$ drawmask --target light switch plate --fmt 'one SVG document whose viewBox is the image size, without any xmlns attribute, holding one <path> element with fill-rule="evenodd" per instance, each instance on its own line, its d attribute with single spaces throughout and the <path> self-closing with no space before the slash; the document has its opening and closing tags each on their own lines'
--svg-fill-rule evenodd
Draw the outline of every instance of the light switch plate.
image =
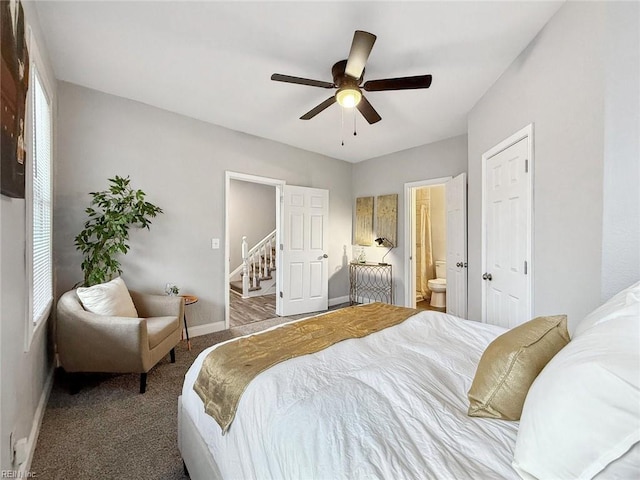
<svg viewBox="0 0 640 480">
<path fill-rule="evenodd" d="M 211 241 L 211 248 L 214 249 L 219 249 L 220 247 L 220 239 L 216 238 L 212 238 Z"/>
</svg>

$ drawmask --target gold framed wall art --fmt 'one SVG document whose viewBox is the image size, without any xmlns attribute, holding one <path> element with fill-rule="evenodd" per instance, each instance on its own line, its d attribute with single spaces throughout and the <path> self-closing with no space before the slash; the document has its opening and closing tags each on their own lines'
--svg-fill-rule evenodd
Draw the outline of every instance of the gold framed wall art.
<svg viewBox="0 0 640 480">
<path fill-rule="evenodd" d="M 374 206 L 374 196 L 368 197 L 360 197 L 356 198 L 355 220 L 354 243 L 357 245 L 368 246 L 372 245 L 373 239 L 373 228 Z"/>
<path fill-rule="evenodd" d="M 391 194 L 387 195 L 381 195 L 376 198 L 376 237 L 386 238 L 394 247 L 397 246 L 397 220 L 398 198 L 398 194 Z"/>
</svg>

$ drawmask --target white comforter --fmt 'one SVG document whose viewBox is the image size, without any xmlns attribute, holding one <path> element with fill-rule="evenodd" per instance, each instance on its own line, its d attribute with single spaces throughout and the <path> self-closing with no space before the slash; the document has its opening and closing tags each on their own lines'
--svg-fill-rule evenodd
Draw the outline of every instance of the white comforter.
<svg viewBox="0 0 640 480">
<path fill-rule="evenodd" d="M 320 352 L 286 361 L 262 373 L 248 386 L 239 403 L 237 413 L 228 433 L 223 436 L 215 420 L 204 412 L 202 402 L 192 388 L 204 358 L 213 347 L 202 352 L 186 375 L 183 391 L 183 407 L 197 425 L 225 479 L 410 479 L 464 479 L 496 479 L 519 478 L 511 466 L 518 424 L 500 420 L 472 418 L 466 415 L 468 404 L 466 396 L 483 350 L 503 329 L 435 312 L 421 312 L 398 325 L 360 339 L 346 340 Z"/>
</svg>

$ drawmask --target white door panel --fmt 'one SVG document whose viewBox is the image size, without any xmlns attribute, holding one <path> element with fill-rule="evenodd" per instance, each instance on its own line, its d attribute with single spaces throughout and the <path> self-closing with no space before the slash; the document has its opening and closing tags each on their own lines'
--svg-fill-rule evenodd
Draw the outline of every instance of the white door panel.
<svg viewBox="0 0 640 480">
<path fill-rule="evenodd" d="M 282 218 L 281 226 L 282 230 L 281 259 L 282 279 L 277 308 L 277 315 L 286 316 L 324 310 L 328 309 L 328 261 L 325 253 L 328 248 L 328 190 L 285 185 L 283 189 Z"/>
<path fill-rule="evenodd" d="M 447 272 L 446 305 L 447 313 L 463 318 L 467 318 L 467 238 L 466 223 L 467 219 L 466 212 L 466 175 L 464 172 L 446 183 L 447 235 Z"/>
<path fill-rule="evenodd" d="M 511 328 L 530 319 L 530 305 L 529 278 L 524 266 L 530 263 L 528 251 L 530 200 L 530 186 L 528 174 L 529 137 L 525 137 L 507 148 L 486 159 L 485 170 L 485 202 L 483 206 L 485 210 L 485 272 L 483 276 L 485 287 L 485 322 Z"/>
</svg>

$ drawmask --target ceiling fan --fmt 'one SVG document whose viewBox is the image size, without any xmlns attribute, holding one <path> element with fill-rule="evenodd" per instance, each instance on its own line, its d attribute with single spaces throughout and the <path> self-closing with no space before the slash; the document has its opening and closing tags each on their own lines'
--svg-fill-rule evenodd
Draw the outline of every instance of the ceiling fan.
<svg viewBox="0 0 640 480">
<path fill-rule="evenodd" d="M 370 125 L 381 120 L 380 116 L 362 93 L 362 89 L 369 92 L 374 91 L 401 90 L 429 88 L 432 81 L 432 75 L 425 75 L 375 80 L 363 81 L 366 62 L 370 54 L 377 37 L 365 31 L 355 30 L 350 52 L 348 58 L 335 63 L 332 68 L 333 83 L 274 73 L 270 80 L 330 89 L 337 88 L 336 93 L 299 118 L 303 120 L 309 120 L 336 102 L 343 107 L 350 108 L 357 108 Z"/>
</svg>

